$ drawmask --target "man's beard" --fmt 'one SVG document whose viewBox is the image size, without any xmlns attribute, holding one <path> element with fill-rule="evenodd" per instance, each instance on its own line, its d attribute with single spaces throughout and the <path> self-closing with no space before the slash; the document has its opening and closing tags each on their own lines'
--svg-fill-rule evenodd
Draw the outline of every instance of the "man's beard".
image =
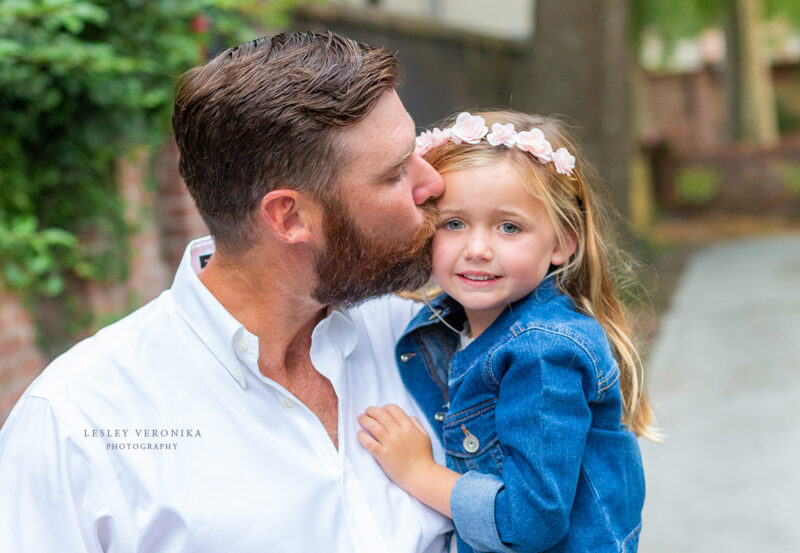
<svg viewBox="0 0 800 553">
<path fill-rule="evenodd" d="M 431 273 L 431 242 L 436 229 L 436 209 L 432 206 L 425 208 L 425 221 L 410 240 L 390 241 L 373 237 L 359 230 L 340 201 L 327 202 L 323 221 L 326 243 L 315 259 L 314 267 L 318 282 L 311 296 L 323 305 L 335 305 L 350 307 L 371 298 L 394 292 L 415 290 L 427 282 Z"/>
</svg>

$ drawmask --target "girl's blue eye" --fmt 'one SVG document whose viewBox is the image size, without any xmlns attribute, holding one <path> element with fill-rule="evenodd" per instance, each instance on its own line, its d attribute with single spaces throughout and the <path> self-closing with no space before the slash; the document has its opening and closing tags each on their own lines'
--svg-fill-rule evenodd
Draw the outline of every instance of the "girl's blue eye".
<svg viewBox="0 0 800 553">
<path fill-rule="evenodd" d="M 448 230 L 459 230 L 464 228 L 464 223 L 457 219 L 452 219 L 445 222 L 441 227 Z"/>
<path fill-rule="evenodd" d="M 506 222 L 501 225 L 500 228 L 501 231 L 507 234 L 516 234 L 521 230 L 519 226 L 515 225 L 516 224 Z"/>
</svg>

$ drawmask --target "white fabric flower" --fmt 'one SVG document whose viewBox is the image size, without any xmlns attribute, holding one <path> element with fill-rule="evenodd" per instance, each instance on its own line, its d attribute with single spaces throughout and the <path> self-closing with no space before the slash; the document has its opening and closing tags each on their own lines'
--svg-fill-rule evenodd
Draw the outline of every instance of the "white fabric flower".
<svg viewBox="0 0 800 553">
<path fill-rule="evenodd" d="M 463 112 L 457 117 L 456 122 L 451 129 L 452 135 L 451 137 L 454 143 L 459 144 L 463 141 L 472 144 L 478 144 L 481 140 L 488 132 L 484 119 L 480 116 L 474 116 L 467 112 Z"/>
<path fill-rule="evenodd" d="M 555 151 L 552 155 L 552 160 L 558 173 L 566 175 L 571 175 L 573 168 L 574 170 L 576 158 L 569 153 L 567 149 L 562 147 Z"/>
<path fill-rule="evenodd" d="M 540 129 L 534 128 L 529 131 L 524 131 L 517 133 L 516 144 L 517 148 L 530 153 L 537 157 L 543 163 L 550 162 L 553 151 L 551 145 L 543 133 Z"/>
<path fill-rule="evenodd" d="M 510 148 L 514 146 L 516 142 L 516 132 L 513 124 L 511 123 L 504 124 L 494 123 L 492 126 L 491 131 L 493 131 L 486 136 L 487 141 L 493 146 L 505 145 L 506 147 Z"/>
</svg>

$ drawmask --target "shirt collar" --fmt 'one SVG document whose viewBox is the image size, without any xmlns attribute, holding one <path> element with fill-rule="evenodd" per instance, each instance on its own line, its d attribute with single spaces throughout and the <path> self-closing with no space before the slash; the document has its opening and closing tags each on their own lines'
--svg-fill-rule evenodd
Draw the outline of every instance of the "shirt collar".
<svg viewBox="0 0 800 553">
<path fill-rule="evenodd" d="M 234 318 L 200 280 L 198 274 L 215 250 L 213 237 L 207 236 L 192 241 L 188 244 L 178 268 L 171 290 L 179 311 L 192 329 L 225 369 L 243 389 L 247 389 L 247 380 L 242 370 L 243 365 L 251 369 L 255 376 L 262 378 L 257 364 L 259 348 L 258 337 L 247 330 L 239 321 Z M 320 336 L 330 334 L 343 357 L 349 356 L 357 344 L 357 332 L 348 312 L 337 307 L 330 307 L 324 319 L 318 323 L 313 332 L 312 343 Z"/>
</svg>

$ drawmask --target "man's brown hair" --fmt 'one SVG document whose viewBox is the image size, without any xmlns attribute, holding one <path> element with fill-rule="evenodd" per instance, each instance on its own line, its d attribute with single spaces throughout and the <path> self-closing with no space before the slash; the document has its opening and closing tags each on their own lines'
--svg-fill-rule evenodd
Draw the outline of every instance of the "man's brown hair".
<svg viewBox="0 0 800 553">
<path fill-rule="evenodd" d="M 230 253 L 248 250 L 252 217 L 264 194 L 279 188 L 293 188 L 323 200 L 329 193 L 347 159 L 338 136 L 340 130 L 365 118 L 383 93 L 394 88 L 399 80 L 397 60 L 391 52 L 368 46 L 335 34 L 285 32 L 271 37 L 263 37 L 223 51 L 206 64 L 189 70 L 179 79 L 172 123 L 180 154 L 180 171 L 203 219 L 216 239 L 218 248 Z"/>
</svg>

